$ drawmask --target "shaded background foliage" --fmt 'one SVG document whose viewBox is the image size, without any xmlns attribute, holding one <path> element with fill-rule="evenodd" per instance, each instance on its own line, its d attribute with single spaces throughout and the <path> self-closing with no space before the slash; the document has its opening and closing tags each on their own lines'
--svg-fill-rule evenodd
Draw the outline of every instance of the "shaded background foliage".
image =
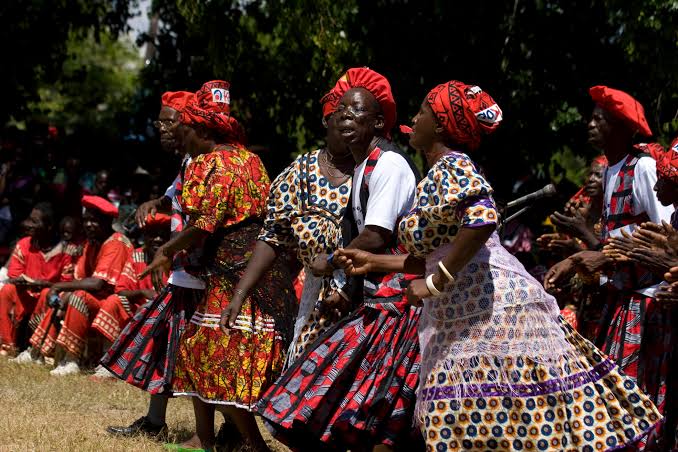
<svg viewBox="0 0 678 452">
<path fill-rule="evenodd" d="M 428 89 L 451 78 L 476 83 L 492 94 L 504 111 L 505 123 L 477 155 L 500 194 L 509 193 L 516 180 L 525 179 L 534 189 L 545 180 L 580 184 L 588 161 L 596 153 L 586 145 L 586 122 L 592 106 L 586 91 L 594 84 L 604 84 L 630 92 L 643 103 L 656 138 L 665 144 L 677 133 L 678 87 L 678 1 L 573 0 L 569 2 L 534 0 L 454 2 L 441 0 L 310 1 L 183 0 L 154 1 L 151 9 L 159 24 L 157 31 L 141 36 L 139 44 L 150 43 L 154 48 L 138 76 L 119 86 L 135 86 L 124 105 L 110 101 L 117 114 L 86 126 L 112 136 L 150 137 L 144 146 L 155 147 L 150 120 L 157 114 L 159 96 L 164 90 L 197 89 L 204 80 L 218 78 L 230 81 L 235 114 L 244 123 L 251 141 L 275 175 L 294 155 L 317 146 L 322 140 L 319 99 L 347 67 L 367 65 L 389 77 L 397 100 L 400 123 L 409 123 Z M 79 92 L 67 87 L 77 82 L 67 68 L 74 40 L 97 39 L 103 32 L 115 39 L 124 28 L 135 5 L 131 0 L 9 1 L 0 6 L 1 37 L 5 62 L 0 76 L 10 92 L 0 108 L 0 118 L 24 119 L 41 111 L 40 87 L 54 84 L 72 100 Z M 68 114 L 88 110 L 64 101 L 65 109 L 50 120 L 77 129 L 78 124 Z M 49 30 L 49 41 L 32 32 L 38 28 Z M 20 42 L 21 50 L 9 42 Z"/>
</svg>

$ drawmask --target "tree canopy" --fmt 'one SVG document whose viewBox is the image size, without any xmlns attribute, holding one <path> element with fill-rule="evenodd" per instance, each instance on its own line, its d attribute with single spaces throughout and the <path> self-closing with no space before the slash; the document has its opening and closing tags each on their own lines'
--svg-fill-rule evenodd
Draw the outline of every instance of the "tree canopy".
<svg viewBox="0 0 678 452">
<path fill-rule="evenodd" d="M 332 2 L 328 0 L 268 0 L 264 2 L 243 0 L 154 0 L 152 10 L 161 23 L 157 33 L 144 35 L 140 41 L 153 44 L 155 52 L 141 71 L 129 126 L 144 134 L 151 118 L 157 113 L 161 91 L 197 88 L 206 80 L 223 79 L 231 81 L 234 112 L 247 129 L 250 143 L 259 147 L 273 174 L 296 154 L 317 146 L 323 139 L 319 99 L 348 67 L 368 66 L 389 77 L 398 103 L 399 123 L 409 123 L 428 89 L 451 78 L 478 84 L 496 99 L 504 111 L 504 124 L 477 156 L 495 183 L 505 187 L 517 178 L 541 174 L 558 179 L 558 173 L 578 183 L 586 163 L 596 153 L 586 145 L 586 121 L 593 107 L 587 93 L 590 86 L 603 84 L 627 91 L 642 102 L 656 138 L 666 145 L 678 129 L 678 1 L 642 0 L 631 2 L 620 0 L 569 1 L 534 0 L 454 2 L 439 0 L 385 0 Z M 30 42 L 24 47 L 38 50 L 28 61 L 21 60 L 2 78 L 19 92 L 7 112 L 25 111 L 26 98 L 35 98 L 39 81 L 68 78 L 68 70 L 60 73 L 72 31 L 94 27 L 114 34 L 123 28 L 133 6 L 130 1 L 21 2 L 11 1 L 2 9 L 4 23 L 10 9 L 26 3 L 36 9 L 37 25 L 54 27 L 40 7 L 59 12 L 61 19 L 55 42 Z M 28 28 L 35 27 L 27 17 L 24 24 L 5 24 L 2 37 L 14 40 L 12 30 L 18 28 L 20 39 L 32 40 Z M 75 10 L 73 23 L 63 23 L 72 2 Z M 18 50 L 5 51 L 16 58 Z"/>
</svg>

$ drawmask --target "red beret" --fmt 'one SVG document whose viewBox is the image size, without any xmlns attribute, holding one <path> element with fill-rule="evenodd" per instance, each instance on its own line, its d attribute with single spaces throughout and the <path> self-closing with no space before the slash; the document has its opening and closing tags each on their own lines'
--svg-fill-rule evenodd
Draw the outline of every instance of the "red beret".
<svg viewBox="0 0 678 452">
<path fill-rule="evenodd" d="M 592 164 L 593 166 L 593 164 L 601 166 L 608 166 L 608 161 L 605 155 L 599 155 L 593 159 Z"/>
<path fill-rule="evenodd" d="M 589 93 L 594 102 L 606 111 L 625 122 L 633 131 L 639 133 L 644 136 L 652 136 L 652 132 L 647 122 L 644 112 L 644 108 L 638 101 L 628 94 L 622 91 L 599 85 L 589 89 Z"/>
<path fill-rule="evenodd" d="M 110 216 L 116 218 L 118 215 L 118 208 L 110 202 L 102 197 L 90 195 L 84 195 L 81 201 L 84 208 L 97 211 L 107 216 Z"/>
<path fill-rule="evenodd" d="M 168 91 L 163 94 L 161 100 L 162 105 L 173 109 L 177 111 L 181 111 L 185 107 L 189 100 L 193 98 L 194 94 L 190 92 L 185 91 L 181 91 L 173 92 Z"/>
<path fill-rule="evenodd" d="M 361 87 L 367 89 L 376 99 L 380 106 L 384 116 L 384 132 L 387 138 L 390 138 L 390 132 L 396 122 L 396 104 L 392 93 L 390 84 L 384 76 L 366 67 L 360 68 L 351 68 L 339 79 L 331 91 L 322 98 L 321 102 L 323 105 L 323 117 L 336 110 L 337 105 L 341 98 L 349 89 Z"/>
<path fill-rule="evenodd" d="M 170 228 L 171 218 L 169 215 L 157 213 L 153 216 L 150 214 L 147 215 L 145 223 L 146 227 Z"/>
</svg>

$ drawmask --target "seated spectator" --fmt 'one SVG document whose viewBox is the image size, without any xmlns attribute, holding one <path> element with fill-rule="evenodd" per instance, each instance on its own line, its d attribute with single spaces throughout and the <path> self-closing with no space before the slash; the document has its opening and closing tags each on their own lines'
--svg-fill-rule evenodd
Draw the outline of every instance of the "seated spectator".
<svg viewBox="0 0 678 452">
<path fill-rule="evenodd" d="M 555 226 L 558 232 L 554 233 L 544 234 L 537 239 L 538 244 L 550 251 L 559 255 L 564 258 L 584 249 L 597 249 L 600 245 L 600 220 L 602 212 L 603 193 L 602 188 L 603 174 L 607 166 L 607 159 L 603 156 L 599 156 L 592 162 L 585 185 L 569 200 L 562 212 L 554 212 L 549 218 L 550 222 Z"/>
<path fill-rule="evenodd" d="M 39 203 L 33 209 L 29 217 L 24 221 L 23 226 L 28 235 L 17 242 L 8 264 L 8 281 L 0 290 L 0 355 L 15 355 L 17 350 L 17 327 L 23 319 L 32 314 L 41 292 L 46 291 L 56 282 L 73 280 L 73 262 L 76 257 L 75 248 L 60 241 L 54 230 L 54 213 L 51 205 L 47 203 Z"/>
<path fill-rule="evenodd" d="M 33 321 L 38 324 L 30 340 L 33 350 L 27 350 L 28 355 L 20 357 L 29 361 L 36 358 L 36 351 L 46 357 L 53 356 L 57 345 L 64 349 L 66 358 L 50 374 L 55 375 L 77 374 L 80 370 L 78 362 L 84 352 L 89 328 L 104 301 L 113 291 L 133 250 L 131 242 L 123 234 L 112 231 L 112 223 L 118 213 L 117 208 L 108 201 L 100 197 L 87 195 L 82 198 L 84 227 L 87 239 L 82 256 L 78 259 L 74 273 L 74 281 L 54 284 L 43 299 L 41 299 Z M 63 315 L 63 322 L 58 321 Z"/>
<path fill-rule="evenodd" d="M 67 216 L 61 220 L 59 227 L 59 233 L 61 241 L 69 245 L 71 245 L 77 248 L 81 251 L 83 246 L 83 242 L 82 231 L 80 223 L 75 217 Z"/>
</svg>

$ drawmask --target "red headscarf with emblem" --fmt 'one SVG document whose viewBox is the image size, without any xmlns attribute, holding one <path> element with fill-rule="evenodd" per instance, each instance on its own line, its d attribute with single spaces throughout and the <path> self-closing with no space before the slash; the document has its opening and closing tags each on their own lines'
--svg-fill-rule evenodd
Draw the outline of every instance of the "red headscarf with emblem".
<svg viewBox="0 0 678 452">
<path fill-rule="evenodd" d="M 379 104 L 384 116 L 384 133 L 387 138 L 390 138 L 390 132 L 396 122 L 396 104 L 392 92 L 390 84 L 384 76 L 366 67 L 360 68 L 351 68 L 340 78 L 330 92 L 325 95 L 321 100 L 323 107 L 323 118 L 335 111 L 341 98 L 349 89 L 361 87 L 367 89 L 376 99 Z"/>
<path fill-rule="evenodd" d="M 675 138 L 668 150 L 656 157 L 657 163 L 657 177 L 663 179 L 669 180 L 678 185 L 678 138 Z"/>
<path fill-rule="evenodd" d="M 245 136 L 244 131 L 238 122 L 230 113 L 230 84 L 225 81 L 216 80 L 205 83 L 195 94 L 182 111 L 180 122 L 187 125 L 202 125 L 209 129 L 218 132 L 228 143 L 223 144 L 238 144 L 243 145 L 245 142 Z"/>
<path fill-rule="evenodd" d="M 117 218 L 118 214 L 118 208 L 113 204 L 107 200 L 101 197 L 92 195 L 84 195 L 81 200 L 81 204 L 85 209 L 92 210 L 96 211 L 106 216 Z"/>
<path fill-rule="evenodd" d="M 444 128 L 451 139 L 456 143 L 467 146 L 469 150 L 474 150 L 479 146 L 483 136 L 496 130 L 503 118 L 502 111 L 490 95 L 477 86 L 453 80 L 446 83 L 440 84 L 428 93 L 426 100 L 436 117 L 439 124 Z"/>
<path fill-rule="evenodd" d="M 600 85 L 589 88 L 589 93 L 594 102 L 603 109 L 622 121 L 635 132 L 647 137 L 652 136 L 652 132 L 647 122 L 644 112 L 643 106 L 635 99 L 625 92 Z"/>
<path fill-rule="evenodd" d="M 161 98 L 161 102 L 162 106 L 168 107 L 180 112 L 186 105 L 194 96 L 194 93 L 186 91 L 178 91 L 174 92 L 168 91 L 163 94 Z"/>
</svg>

